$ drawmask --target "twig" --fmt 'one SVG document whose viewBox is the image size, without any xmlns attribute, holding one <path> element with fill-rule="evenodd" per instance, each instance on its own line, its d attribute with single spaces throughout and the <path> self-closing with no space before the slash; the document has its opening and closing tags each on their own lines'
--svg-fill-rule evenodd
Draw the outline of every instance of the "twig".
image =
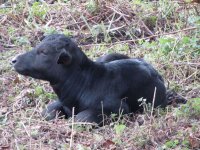
<svg viewBox="0 0 200 150">
<path fill-rule="evenodd" d="M 152 128 L 152 124 L 153 120 L 152 122 L 153 118 L 153 113 L 155 101 L 156 95 L 157 87 L 155 87 L 154 92 L 153 98 L 152 105 L 151 113 L 150 120 L 151 125 L 148 131 L 149 132 L 149 136 L 150 135 Z"/>
<path fill-rule="evenodd" d="M 71 132 L 70 145 L 70 150 L 72 149 L 73 145 L 73 138 L 74 124 L 74 106 L 72 109 L 72 127 Z"/>
<path fill-rule="evenodd" d="M 29 118 L 29 125 L 31 122 L 32 118 L 35 113 L 39 108 L 39 103 L 34 104 L 36 105 L 33 112 L 32 113 Z"/>
<path fill-rule="evenodd" d="M 31 137 L 29 132 L 27 130 L 26 126 L 24 125 L 25 124 L 21 122 L 22 126 L 23 126 L 25 131 L 29 137 Z"/>
<path fill-rule="evenodd" d="M 74 22 L 76 22 L 73 24 L 77 26 L 80 31 L 81 29 L 75 18 L 69 13 L 68 13 L 71 17 Z"/>
<path fill-rule="evenodd" d="M 18 47 L 15 45 L 11 45 L 3 44 L 3 47 L 5 48 L 9 48 Z"/>
<path fill-rule="evenodd" d="M 45 28 L 47 28 L 51 23 L 53 19 L 52 18 L 51 13 L 50 16 L 50 20 L 46 23 Z"/>
<path fill-rule="evenodd" d="M 104 101 L 101 101 L 102 113 L 103 123 L 103 127 L 105 123 L 103 122 L 105 121 L 104 118 L 105 120 L 104 115 L 103 102 Z"/>
<path fill-rule="evenodd" d="M 118 14 L 123 16 L 130 17 L 130 16 L 122 13 L 118 11 L 112 7 L 106 6 L 106 7 L 111 9 Z"/>
<path fill-rule="evenodd" d="M 0 9 L 11 8 L 13 7 L 9 6 L 2 5 L 1 7 L 0 5 Z"/>
<path fill-rule="evenodd" d="M 15 139 L 15 145 L 17 150 L 21 150 L 20 149 L 18 145 L 17 139 Z"/>
<path fill-rule="evenodd" d="M 127 25 L 122 25 L 122 26 L 114 28 L 109 30 L 108 32 L 112 32 L 120 29 L 126 26 Z"/>
<path fill-rule="evenodd" d="M 189 79 L 194 75 L 197 74 L 197 71 L 196 71 L 189 76 L 181 81 L 180 84 L 181 84 Z"/>
<path fill-rule="evenodd" d="M 153 34 L 151 31 L 142 20 L 140 20 L 143 26 L 150 35 L 154 35 Z"/>
<path fill-rule="evenodd" d="M 107 33 L 109 33 L 111 28 L 112 22 L 113 24 L 114 18 L 116 13 L 114 11 L 114 13 L 108 27 Z"/>
<path fill-rule="evenodd" d="M 83 15 L 81 17 L 82 19 L 85 23 L 88 28 L 93 36 L 95 36 L 93 32 L 92 33 L 92 29 Z"/>
<path fill-rule="evenodd" d="M 122 99 L 121 102 L 119 110 L 119 114 L 118 119 L 116 122 L 117 123 L 119 123 L 120 120 L 122 115 L 123 115 L 124 108 L 123 110 L 122 107 L 122 103 L 125 98 L 126 100 L 126 97 Z"/>
<path fill-rule="evenodd" d="M 0 20 L 0 24 L 2 24 L 7 20 L 8 16 L 7 15 L 3 16 Z"/>
<path fill-rule="evenodd" d="M 151 119 L 153 115 L 154 103 L 155 105 L 155 100 L 157 89 L 157 87 L 155 87 L 153 98 L 152 108 L 151 113 Z"/>
<path fill-rule="evenodd" d="M 75 21 L 75 23 L 67 24 L 68 28 L 70 26 L 76 25 L 81 23 L 85 23 L 85 21 L 77 21 L 79 22 Z M 99 15 L 90 17 L 91 18 L 86 19 L 86 21 L 90 21 L 96 18 L 100 18 L 100 17 L 102 14 Z M 72 17 L 71 13 L 70 16 Z M 105 12 L 106 13 L 109 11 Z M 73 18 L 73 20 L 74 20 L 74 19 Z"/>
<path fill-rule="evenodd" d="M 196 67 L 200 66 L 200 63 L 196 63 L 186 62 L 176 62 L 172 64 L 177 65 L 185 65 L 194 66 L 198 66 Z"/>
</svg>

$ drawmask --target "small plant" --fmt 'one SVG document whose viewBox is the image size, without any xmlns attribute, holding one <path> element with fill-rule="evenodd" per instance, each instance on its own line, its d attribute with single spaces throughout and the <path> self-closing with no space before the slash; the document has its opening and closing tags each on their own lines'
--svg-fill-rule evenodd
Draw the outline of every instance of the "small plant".
<svg viewBox="0 0 200 150">
<path fill-rule="evenodd" d="M 35 96 L 37 96 L 37 97 L 44 93 L 44 91 L 42 87 L 41 86 L 37 86 L 35 89 L 35 93 L 34 91 Z"/>
<path fill-rule="evenodd" d="M 20 45 L 26 45 L 24 44 L 28 45 L 30 44 L 30 43 L 27 37 L 23 36 L 22 37 L 16 38 L 15 44 L 16 43 L 18 43 Z"/>
<path fill-rule="evenodd" d="M 187 36 L 181 36 L 180 38 L 170 37 L 161 37 L 156 41 L 148 42 L 150 41 L 139 41 L 139 44 L 145 49 L 153 50 L 153 55 L 164 56 L 168 56 L 169 54 L 175 52 L 173 53 L 178 54 L 177 57 L 185 55 L 188 53 L 190 53 L 194 56 L 199 54 L 200 52 L 200 45 L 198 44 L 199 40 L 199 39 L 195 34 L 193 37 Z"/>
<path fill-rule="evenodd" d="M 158 20 L 157 16 L 151 16 L 144 18 L 144 22 L 148 27 L 149 29 L 153 31 L 156 25 L 157 20 Z"/>
<path fill-rule="evenodd" d="M 63 34 L 65 34 L 67 36 L 71 36 L 72 34 L 73 33 L 69 30 L 65 29 L 64 31 L 63 29 Z"/>
<path fill-rule="evenodd" d="M 113 112 L 110 116 L 112 120 L 115 120 L 118 115 L 114 113 Z"/>
<path fill-rule="evenodd" d="M 124 124 L 120 123 L 119 124 L 115 124 L 114 128 L 116 135 L 114 139 L 113 140 L 114 142 L 118 144 L 122 144 L 121 138 L 120 138 L 124 131 L 126 127 Z"/>
<path fill-rule="evenodd" d="M 92 125 L 87 124 L 83 125 L 85 124 L 75 124 L 74 126 L 74 130 L 78 132 L 88 131 L 86 132 L 88 132 L 92 130 Z"/>
<path fill-rule="evenodd" d="M 49 99 L 56 99 L 57 97 L 55 93 L 51 93 L 47 92 L 48 93 L 44 93 L 44 96 Z"/>
<path fill-rule="evenodd" d="M 47 14 L 48 10 L 48 9 L 47 5 L 43 4 L 42 4 L 39 2 L 34 2 L 30 10 L 31 15 L 34 16 L 38 17 L 44 20 Z"/>
<path fill-rule="evenodd" d="M 200 114 L 200 98 L 193 98 L 195 99 L 188 100 L 187 104 L 182 105 L 181 107 L 177 109 L 176 114 L 178 116 L 188 117 L 192 117 L 199 118 Z"/>
<path fill-rule="evenodd" d="M 162 19 L 163 18 L 169 18 L 173 16 L 175 12 L 175 10 L 178 6 L 178 3 L 174 2 L 175 1 L 163 0 L 159 0 L 159 7 L 158 8 Z"/>
<path fill-rule="evenodd" d="M 185 147 L 188 148 L 189 148 L 190 144 L 188 140 L 183 140 L 181 144 Z"/>
<path fill-rule="evenodd" d="M 94 34 L 97 42 L 97 40 L 98 36 L 102 34 L 103 36 L 103 41 L 108 42 L 112 41 L 111 40 L 111 37 L 109 36 L 109 32 L 107 28 L 109 27 L 107 26 L 102 22 L 103 23 L 93 26 L 91 30 L 93 36 Z"/>
<path fill-rule="evenodd" d="M 142 106 L 144 111 L 144 113 L 148 113 L 151 112 L 152 107 L 150 103 L 147 104 L 146 101 L 146 99 L 141 98 L 137 101 L 142 104 L 139 105 Z"/>
<path fill-rule="evenodd" d="M 45 34 L 45 35 L 58 33 L 56 29 L 53 27 L 45 27 L 43 30 L 43 31 Z"/>
<path fill-rule="evenodd" d="M 86 9 L 91 13 L 93 14 L 97 12 L 99 8 L 97 7 L 99 7 L 97 2 L 99 1 L 95 0 L 89 0 L 86 5 Z"/>
<path fill-rule="evenodd" d="M 11 26 L 10 26 L 7 31 L 8 31 L 9 36 L 11 36 L 11 38 L 16 31 L 16 29 Z"/>
<path fill-rule="evenodd" d="M 176 148 L 179 143 L 179 140 L 169 140 L 171 141 L 167 141 L 165 144 L 166 148 Z"/>
<path fill-rule="evenodd" d="M 117 135 L 121 135 L 124 131 L 126 127 L 124 124 L 118 124 L 114 126 L 115 131 Z"/>
<path fill-rule="evenodd" d="M 161 51 L 166 55 L 171 51 L 173 50 L 174 46 L 174 41 L 176 41 L 176 39 L 172 38 L 160 38 L 158 39 L 159 43 L 159 46 Z"/>
</svg>

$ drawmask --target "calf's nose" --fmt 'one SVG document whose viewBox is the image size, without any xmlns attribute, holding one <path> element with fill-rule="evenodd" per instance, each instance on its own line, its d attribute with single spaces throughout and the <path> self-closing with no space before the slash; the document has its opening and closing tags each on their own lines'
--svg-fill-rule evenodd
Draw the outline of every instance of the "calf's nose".
<svg viewBox="0 0 200 150">
<path fill-rule="evenodd" d="M 12 61 L 12 64 L 14 64 L 18 61 L 16 59 L 12 59 L 11 63 Z"/>
<path fill-rule="evenodd" d="M 17 57 L 14 57 L 11 61 L 12 64 L 15 64 L 17 61 Z"/>
</svg>

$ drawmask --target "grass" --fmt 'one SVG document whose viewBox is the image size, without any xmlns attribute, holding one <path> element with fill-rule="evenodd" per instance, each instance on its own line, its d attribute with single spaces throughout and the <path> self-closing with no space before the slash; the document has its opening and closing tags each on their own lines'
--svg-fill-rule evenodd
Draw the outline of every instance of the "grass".
<svg viewBox="0 0 200 150">
<path fill-rule="evenodd" d="M 128 1 L 115 0 L 113 1 L 104 1 L 88 0 L 84 2 L 61 0 L 52 4 L 36 2 L 30 5 L 24 1 L 7 2 L 7 6 L 14 6 L 12 7 L 0 8 L 0 85 L 0 95 L 1 99 L 0 104 L 0 149 L 76 149 L 80 150 L 101 149 L 155 149 L 159 150 L 176 149 L 181 149 L 185 150 L 196 149 L 200 147 L 200 81 L 200 29 L 199 4 L 190 2 L 169 0 L 147 1 L 136 0 Z M 41 113 L 46 104 L 56 99 L 56 95 L 52 91 L 47 82 L 36 80 L 18 75 L 12 68 L 10 64 L 11 59 L 18 54 L 27 51 L 33 47 L 46 35 L 52 33 L 63 33 L 71 37 L 78 42 L 82 49 L 90 58 L 94 60 L 101 55 L 113 52 L 119 52 L 134 57 L 144 58 L 155 66 L 165 79 L 166 85 L 188 99 L 188 103 L 177 107 L 169 106 L 165 111 L 157 109 L 152 117 L 149 110 L 142 114 L 125 115 L 123 118 L 115 120 L 114 113 L 109 119 L 111 123 L 103 127 L 95 128 L 90 124 L 74 123 L 72 119 L 58 119 L 47 122 L 41 117 Z"/>
</svg>

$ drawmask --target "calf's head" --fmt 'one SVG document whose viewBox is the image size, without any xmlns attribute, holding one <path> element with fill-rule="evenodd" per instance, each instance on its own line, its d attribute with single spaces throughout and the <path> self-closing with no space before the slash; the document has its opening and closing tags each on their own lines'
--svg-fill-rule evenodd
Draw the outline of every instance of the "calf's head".
<svg viewBox="0 0 200 150">
<path fill-rule="evenodd" d="M 47 36 L 42 42 L 30 51 L 20 55 L 13 59 L 12 62 L 16 71 L 20 74 L 33 77 L 33 78 L 40 79 L 56 83 L 57 82 L 66 74 L 70 72 L 73 68 L 81 64 L 84 59 L 85 55 L 83 53 L 72 40 L 64 35 L 60 34 L 54 34 Z"/>
</svg>

